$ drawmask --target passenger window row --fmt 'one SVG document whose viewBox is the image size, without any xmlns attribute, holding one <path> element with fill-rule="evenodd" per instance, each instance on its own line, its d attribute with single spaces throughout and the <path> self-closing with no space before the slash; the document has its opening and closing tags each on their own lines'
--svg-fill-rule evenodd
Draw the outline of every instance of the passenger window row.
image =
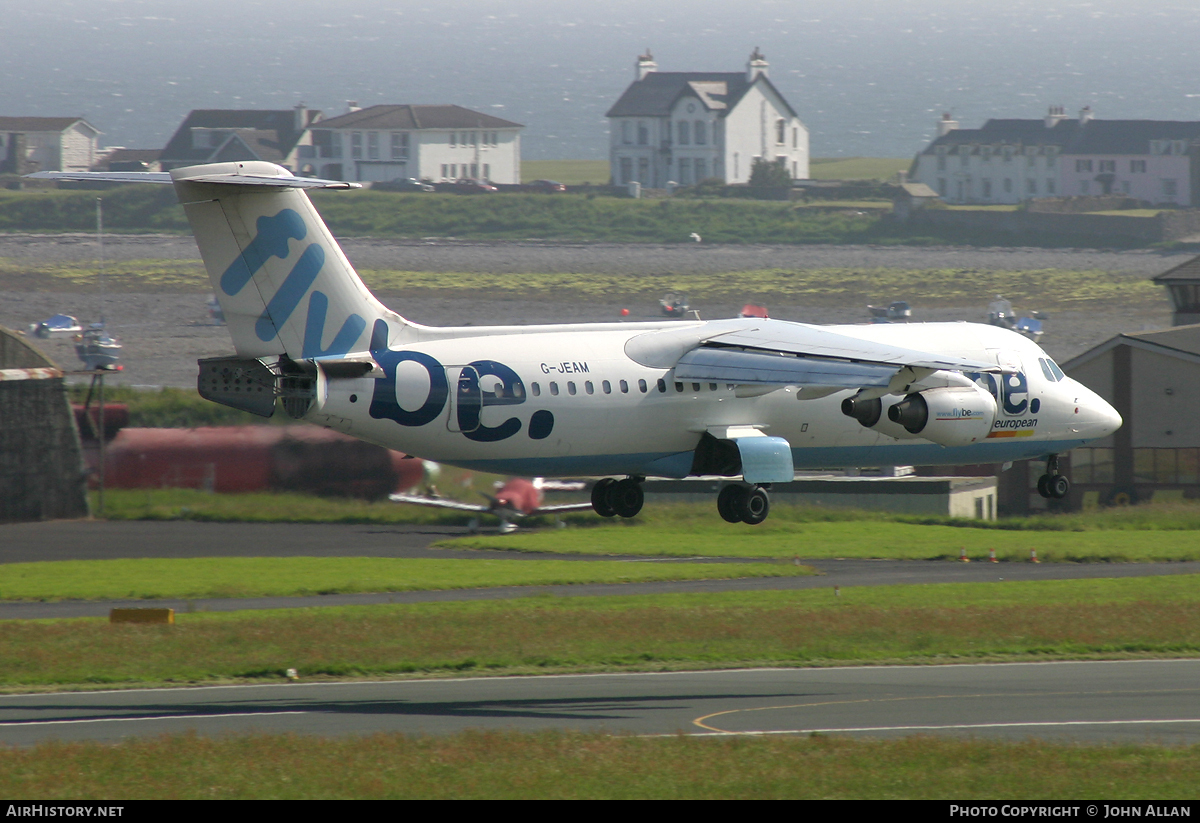
<svg viewBox="0 0 1200 823">
<path fill-rule="evenodd" d="M 549 396 L 560 396 L 560 387 L 557 381 L 550 381 L 547 385 Z M 585 394 L 593 396 L 596 392 L 596 387 L 592 380 L 583 381 L 583 390 Z M 601 380 L 600 385 L 601 392 L 606 395 L 613 393 L 613 384 L 608 380 Z M 575 381 L 566 381 L 566 390 L 568 395 L 573 396 L 578 394 L 579 388 Z M 627 380 L 623 379 L 616 382 L 621 394 L 630 394 L 630 385 Z M 534 397 L 541 397 L 543 390 L 542 385 L 538 382 L 531 382 L 531 392 Z M 649 392 L 649 385 L 645 379 L 637 379 L 637 386 L 639 393 L 645 394 Z M 660 377 L 656 382 L 656 387 L 659 393 L 668 393 L 668 383 Z M 685 389 L 685 383 L 676 381 L 674 385 L 676 393 L 683 393 Z M 693 392 L 699 392 L 703 389 L 701 383 L 695 382 L 690 384 Z M 716 383 L 707 383 L 708 391 L 717 391 L 720 385 Z M 734 384 L 726 384 L 726 390 L 734 390 Z"/>
</svg>

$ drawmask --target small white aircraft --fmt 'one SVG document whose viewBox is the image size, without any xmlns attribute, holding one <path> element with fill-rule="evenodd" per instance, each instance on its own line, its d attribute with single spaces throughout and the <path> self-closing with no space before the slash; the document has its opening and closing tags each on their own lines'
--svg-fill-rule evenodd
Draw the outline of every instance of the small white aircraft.
<svg viewBox="0 0 1200 823">
<path fill-rule="evenodd" d="M 356 184 L 296 177 L 273 163 L 247 162 L 193 166 L 162 173 L 38 173 L 35 177 L 172 183 L 186 212 L 234 343 L 237 356 L 200 360 L 199 391 L 208 399 L 269 417 L 280 397 L 286 414 L 422 458 L 491 473 L 531 476 L 601 476 L 592 493 L 592 506 L 601 516 L 633 517 L 642 509 L 645 476 L 717 475 L 742 478 L 720 491 L 716 507 L 727 522 L 760 523 L 768 516 L 768 484 L 791 481 L 797 468 L 875 465 L 957 465 L 1046 458 L 1039 489 L 1045 497 L 1065 497 L 1070 483 L 1058 470 L 1057 454 L 1113 433 L 1122 420 L 1109 403 L 1063 373 L 1038 345 L 1014 332 L 977 323 L 818 326 L 753 317 L 724 320 L 437 328 L 415 324 L 380 304 L 364 286 L 304 192 L 309 188 L 351 188 Z"/>
</svg>

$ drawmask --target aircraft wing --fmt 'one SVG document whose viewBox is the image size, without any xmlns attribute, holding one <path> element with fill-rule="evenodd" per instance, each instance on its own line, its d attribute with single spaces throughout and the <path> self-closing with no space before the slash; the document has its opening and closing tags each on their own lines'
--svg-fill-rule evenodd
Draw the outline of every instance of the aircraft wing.
<svg viewBox="0 0 1200 823">
<path fill-rule="evenodd" d="M 190 182 L 284 188 L 331 188 L 338 189 L 361 188 L 361 184 L 312 178 L 296 177 L 289 175 L 236 174 L 221 173 L 190 176 L 181 179 Z M 175 181 L 170 172 L 57 172 L 45 171 L 24 175 L 29 178 L 124 183 L 150 183 L 169 184 Z"/>
<path fill-rule="evenodd" d="M 424 506 L 474 512 L 489 512 L 493 509 L 488 505 L 472 504 L 449 499 L 425 497 L 416 495 L 402 494 L 389 494 L 389 501 L 400 503 L 407 503 Z"/>
<path fill-rule="evenodd" d="M 915 379 L 941 370 L 983 372 L 1001 372 L 1003 367 L 985 361 L 945 354 L 936 354 L 830 331 L 817 326 L 781 321 L 764 320 L 751 323 L 742 320 L 728 323 L 729 331 L 715 334 L 708 333 L 698 345 L 683 353 L 675 367 L 675 379 L 766 385 L 795 385 L 835 389 L 886 388 L 903 368 L 912 370 Z M 715 321 L 709 328 L 727 321 Z"/>
<path fill-rule="evenodd" d="M 563 504 L 539 507 L 529 514 L 534 515 L 550 513 L 557 513 L 573 511 L 586 511 L 594 509 L 592 505 L 589 501 L 588 503 L 581 503 Z"/>
</svg>

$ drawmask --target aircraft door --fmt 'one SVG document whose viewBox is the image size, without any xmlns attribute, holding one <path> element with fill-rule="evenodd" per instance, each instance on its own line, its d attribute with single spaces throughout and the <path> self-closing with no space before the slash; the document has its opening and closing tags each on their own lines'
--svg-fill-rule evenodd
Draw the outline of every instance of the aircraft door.
<svg viewBox="0 0 1200 823">
<path fill-rule="evenodd" d="M 995 353 L 998 364 L 1013 369 L 1013 373 L 996 375 L 999 390 L 997 398 L 999 408 L 1002 415 L 1011 417 L 1024 415 L 1030 412 L 1036 412 L 1040 406 L 1040 401 L 1031 395 L 1027 371 L 1020 356 L 1017 352 L 1002 350 L 989 350 Z"/>
<path fill-rule="evenodd" d="M 473 432 L 479 427 L 482 404 L 482 397 L 479 374 L 473 366 L 446 366 L 447 383 L 455 388 L 450 394 L 450 405 L 446 428 L 453 432 Z"/>
</svg>

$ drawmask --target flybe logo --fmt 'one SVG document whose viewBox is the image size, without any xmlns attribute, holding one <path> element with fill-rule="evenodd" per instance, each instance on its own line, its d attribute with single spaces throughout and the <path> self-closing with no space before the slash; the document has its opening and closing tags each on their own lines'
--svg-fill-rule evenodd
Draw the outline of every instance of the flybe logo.
<svg viewBox="0 0 1200 823">
<path fill-rule="evenodd" d="M 390 349 L 388 345 L 388 326 L 383 320 L 376 320 L 370 343 L 371 355 L 384 372 L 384 377 L 376 379 L 369 410 L 373 419 L 390 419 L 403 426 L 418 427 L 434 422 L 441 416 L 448 403 L 453 403 L 452 425 L 468 439 L 478 442 L 495 442 L 508 439 L 525 430 L 529 438 L 539 441 L 549 436 L 554 426 L 554 416 L 548 409 L 533 411 L 526 428 L 518 416 L 510 416 L 493 426 L 485 425 L 482 420 L 485 408 L 520 406 L 526 402 L 526 388 L 519 375 L 509 366 L 494 360 L 478 360 L 450 371 L 457 371 L 456 384 L 452 386 L 445 365 L 424 352 Z M 411 362 L 427 372 L 429 389 L 420 405 L 413 408 L 402 407 L 397 399 L 397 370 L 400 364 Z"/>
<path fill-rule="evenodd" d="M 286 208 L 272 216 L 260 216 L 256 222 L 256 235 L 221 276 L 219 283 L 221 290 L 228 296 L 237 296 L 273 256 L 286 261 L 291 255 L 291 240 L 303 241 L 309 231 L 302 218 L 294 209 Z M 264 342 L 275 338 L 279 331 L 292 317 L 315 282 L 325 263 L 326 251 L 315 242 L 302 247 L 290 271 L 272 296 L 262 295 L 267 302 L 264 310 L 255 323 L 255 335 Z M 367 326 L 366 320 L 358 314 L 350 313 L 327 347 L 323 345 L 330 300 L 324 292 L 314 289 L 310 295 L 304 324 L 302 358 L 341 356 L 351 351 Z"/>
</svg>

